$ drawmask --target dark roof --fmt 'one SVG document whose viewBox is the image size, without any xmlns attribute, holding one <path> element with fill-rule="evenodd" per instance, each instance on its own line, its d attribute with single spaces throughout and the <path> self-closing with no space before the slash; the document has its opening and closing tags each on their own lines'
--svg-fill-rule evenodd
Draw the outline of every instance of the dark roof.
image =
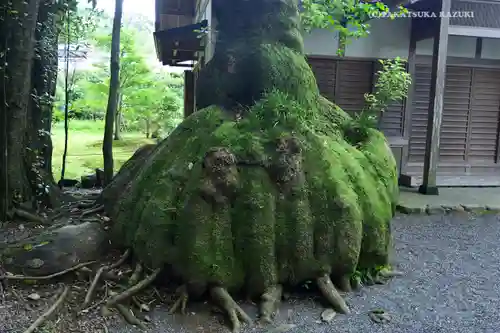
<svg viewBox="0 0 500 333">
<path fill-rule="evenodd" d="M 454 0 L 452 3 L 452 12 L 472 12 L 474 17 L 450 17 L 450 25 L 456 25 L 472 27 L 497 28 L 500 28 L 500 4 L 481 2 L 476 3 Z"/>
</svg>

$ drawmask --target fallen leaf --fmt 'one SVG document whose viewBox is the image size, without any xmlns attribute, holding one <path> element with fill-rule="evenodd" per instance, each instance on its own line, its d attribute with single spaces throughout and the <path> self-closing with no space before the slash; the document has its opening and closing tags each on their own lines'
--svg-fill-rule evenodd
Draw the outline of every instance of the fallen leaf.
<svg viewBox="0 0 500 333">
<path fill-rule="evenodd" d="M 332 309 L 329 308 L 329 309 L 324 310 L 321 315 L 321 317 L 322 321 L 326 322 L 330 322 L 335 318 L 336 314 L 336 312 Z"/>
</svg>

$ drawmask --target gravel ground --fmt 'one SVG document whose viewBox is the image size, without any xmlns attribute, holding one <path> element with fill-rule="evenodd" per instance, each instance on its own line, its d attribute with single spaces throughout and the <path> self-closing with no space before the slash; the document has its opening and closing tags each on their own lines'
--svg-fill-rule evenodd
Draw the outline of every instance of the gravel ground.
<svg viewBox="0 0 500 333">
<path fill-rule="evenodd" d="M 282 304 L 276 323 L 277 330 L 266 328 L 247 328 L 243 333 L 279 332 L 298 333 L 357 333 L 362 332 L 379 333 L 437 333 L 441 332 L 468 333 L 500 333 L 500 288 L 496 282 L 500 274 L 500 216 L 488 215 L 475 218 L 464 214 L 456 216 L 397 216 L 393 223 L 395 246 L 394 265 L 406 275 L 395 278 L 386 285 L 363 288 L 360 292 L 347 294 L 346 299 L 352 311 L 351 315 L 339 315 L 329 323 L 320 323 L 320 315 L 323 309 L 319 301 L 312 298 L 292 298 Z M 208 313 L 210 307 L 203 304 L 189 303 L 188 316 L 168 315 L 164 308 L 156 308 L 149 315 L 153 321 L 148 324 L 148 333 L 175 333 L 194 332 L 221 333 L 230 332 L 224 326 L 221 316 Z M 114 333 L 131 333 L 139 331 L 128 325 L 122 325 L 120 320 L 109 322 L 107 331 L 94 318 L 87 318 L 95 325 L 76 324 L 90 327 L 80 331 L 91 333 L 107 332 Z M 12 307 L 0 305 L 0 333 L 22 332 L 25 327 L 14 330 L 3 325 L 6 319 L 25 315 L 25 313 L 12 313 Z M 382 309 L 391 315 L 392 321 L 387 324 L 375 324 L 368 318 L 368 312 L 375 309 Z M 256 313 L 256 306 L 242 305 L 251 316 Z M 40 331 L 44 333 L 64 333 L 57 329 Z"/>
<path fill-rule="evenodd" d="M 393 223 L 395 246 L 394 265 L 406 275 L 395 278 L 386 285 L 364 288 L 360 292 L 345 295 L 353 313 L 347 316 L 339 315 L 329 323 L 319 323 L 322 306 L 313 300 L 290 300 L 281 307 L 276 326 L 282 328 L 273 332 L 304 333 L 349 333 L 369 332 L 425 333 L 453 332 L 458 333 L 500 333 L 500 287 L 497 282 L 500 275 L 500 216 L 488 215 L 475 218 L 467 215 L 449 216 L 397 216 Z M 155 326 L 147 331 L 151 333 L 190 332 L 228 332 L 227 328 L 221 328 L 220 319 L 198 310 L 201 305 L 190 305 L 192 314 L 186 317 L 168 315 L 164 310 L 158 309 L 151 315 Z M 374 324 L 366 313 L 377 308 L 383 309 L 391 315 L 392 321 L 387 324 Z M 113 333 L 136 332 L 133 328 L 120 326 L 109 329 Z M 245 332 L 272 332 L 269 327 L 265 329 L 246 329 Z M 285 323 L 297 326 L 286 331 Z M 246 307 L 252 315 L 256 307 Z"/>
</svg>

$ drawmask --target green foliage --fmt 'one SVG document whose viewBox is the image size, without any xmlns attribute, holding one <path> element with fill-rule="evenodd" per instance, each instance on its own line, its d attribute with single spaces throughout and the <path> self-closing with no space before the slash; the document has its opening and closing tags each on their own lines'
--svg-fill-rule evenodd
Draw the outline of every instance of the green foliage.
<svg viewBox="0 0 500 333">
<path fill-rule="evenodd" d="M 397 58 L 386 60 L 379 60 L 382 69 L 376 72 L 377 78 L 375 85 L 375 92 L 372 94 L 365 94 L 366 108 L 366 112 L 372 113 L 384 112 L 391 103 L 402 101 L 403 99 L 407 97 L 408 90 L 411 84 L 411 75 L 406 70 L 406 61 L 398 57 Z"/>
<path fill-rule="evenodd" d="M 374 93 L 365 93 L 365 108 L 352 119 L 348 119 L 343 126 L 345 130 L 351 132 L 355 142 L 362 141 L 367 135 L 369 129 L 374 128 L 380 128 L 382 117 L 387 108 L 390 104 L 404 100 L 407 96 L 409 88 L 411 84 L 411 76 L 406 70 L 406 61 L 398 57 L 394 59 L 384 60 L 379 60 L 381 68 L 376 74 L 377 79 L 375 85 L 375 89 Z"/>
<path fill-rule="evenodd" d="M 350 40 L 364 37 L 368 35 L 370 26 L 368 22 L 372 17 L 381 17 L 383 13 L 392 19 L 403 13 L 408 13 L 407 9 L 400 6 L 396 10 L 391 9 L 381 2 L 368 3 L 358 0 L 303 0 L 302 5 L 304 9 L 301 14 L 301 20 L 304 30 L 309 31 L 313 29 L 327 29 L 339 32 L 340 44 L 345 46 Z M 344 51 L 342 47 L 338 50 L 339 55 L 343 55 Z"/>
<path fill-rule="evenodd" d="M 178 75 L 160 72 L 154 72 L 147 63 L 144 51 L 139 43 L 141 33 L 134 28 L 124 27 L 121 32 L 120 55 L 119 111 L 122 116 L 122 129 L 130 131 L 137 131 L 142 130 L 148 137 L 152 134 L 168 134 L 182 119 L 183 78 Z M 94 120 L 103 119 L 106 110 L 109 88 L 110 70 L 108 61 L 104 60 L 93 64 L 91 69 L 76 71 L 72 76 L 70 91 L 70 109 L 69 116 L 73 119 L 90 119 Z M 101 17 L 97 22 L 95 30 L 85 40 L 94 52 L 109 54 L 111 46 L 111 34 L 105 28 L 106 18 Z M 54 121 L 61 121 L 63 116 L 61 103 L 64 101 L 63 90 L 58 89 L 54 114 Z M 59 78 L 59 86 L 64 86 L 63 78 Z"/>
</svg>

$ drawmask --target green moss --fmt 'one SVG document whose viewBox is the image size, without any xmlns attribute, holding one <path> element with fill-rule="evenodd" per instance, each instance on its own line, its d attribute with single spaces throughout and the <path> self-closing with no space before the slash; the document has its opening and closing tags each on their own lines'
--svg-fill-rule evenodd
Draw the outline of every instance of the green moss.
<svg viewBox="0 0 500 333">
<path fill-rule="evenodd" d="M 245 289 L 250 295 L 257 295 L 276 283 L 295 285 L 327 273 L 338 279 L 370 274 L 387 264 L 390 241 L 390 223 L 398 196 L 396 163 L 383 135 L 376 130 L 368 130 L 354 141 L 350 125 L 355 123 L 347 114 L 319 94 L 314 76 L 299 48 L 284 47 L 286 37 L 267 37 L 250 49 L 243 41 L 235 39 L 229 51 L 237 60 L 235 73 L 217 72 L 224 94 L 216 94 L 214 89 L 204 85 L 226 109 L 212 106 L 191 115 L 151 153 L 119 201 L 113 215 L 115 240 L 132 248 L 139 259 L 154 267 L 170 266 L 183 281 L 202 287 L 213 284 L 222 285 L 233 290 Z M 225 147 L 236 157 L 237 183 L 235 194 L 226 194 L 209 175 L 203 159 L 212 147 Z M 285 20 L 281 33 L 293 32 L 294 22 Z M 240 113 L 243 117 L 225 117 L 232 113 Z M 212 95 L 205 91 L 205 105 Z M 220 102 L 230 97 L 235 104 Z M 224 172 L 219 170 L 218 179 L 224 178 Z M 211 68 L 212 74 L 221 68 Z"/>
</svg>

